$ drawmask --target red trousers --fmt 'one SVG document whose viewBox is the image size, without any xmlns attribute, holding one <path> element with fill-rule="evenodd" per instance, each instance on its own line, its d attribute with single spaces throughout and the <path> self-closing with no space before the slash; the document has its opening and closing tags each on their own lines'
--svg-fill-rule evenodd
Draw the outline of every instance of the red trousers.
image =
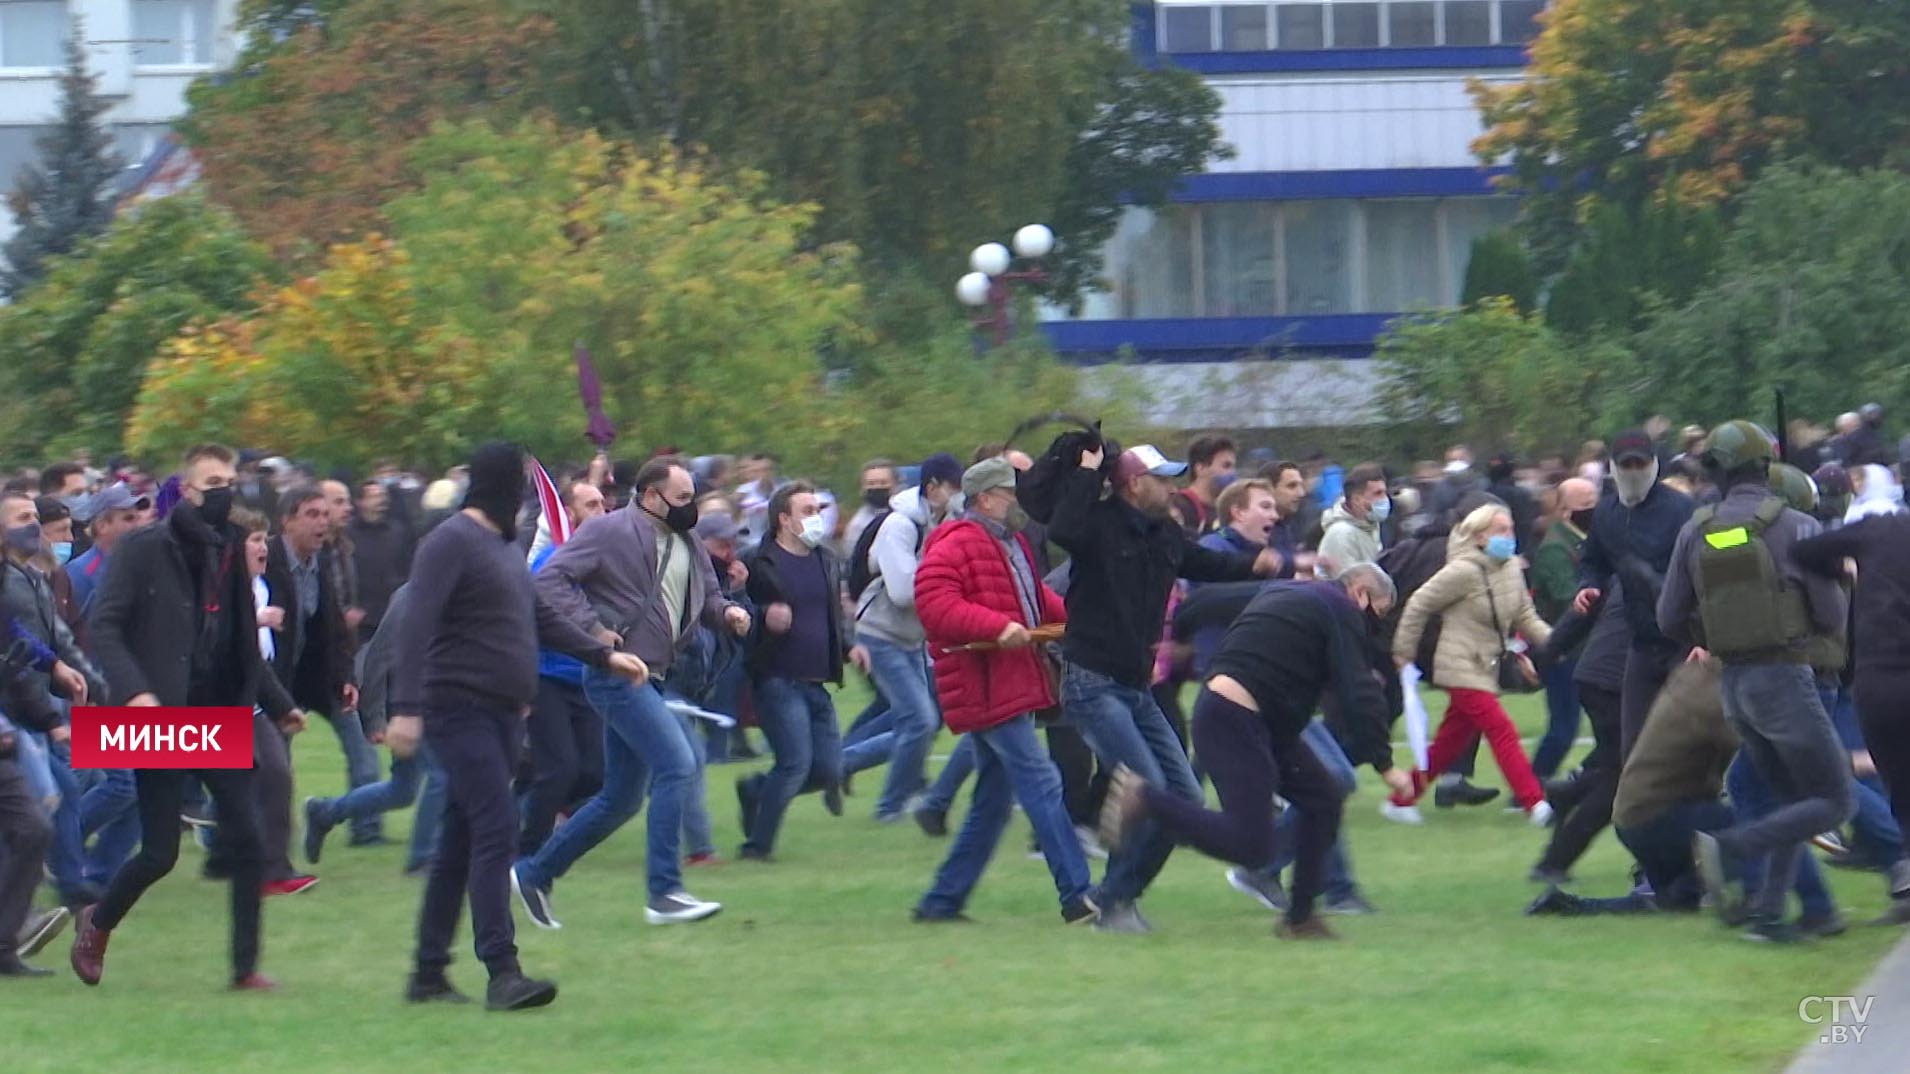
<svg viewBox="0 0 1910 1074">
<path fill-rule="evenodd" d="M 1445 771 L 1462 752 L 1475 734 L 1485 739 L 1518 804 L 1528 810 L 1543 799 L 1543 791 L 1527 759 L 1515 728 L 1496 695 L 1486 691 L 1456 688 L 1448 690 L 1449 706 L 1429 748 L 1429 781 Z"/>
</svg>

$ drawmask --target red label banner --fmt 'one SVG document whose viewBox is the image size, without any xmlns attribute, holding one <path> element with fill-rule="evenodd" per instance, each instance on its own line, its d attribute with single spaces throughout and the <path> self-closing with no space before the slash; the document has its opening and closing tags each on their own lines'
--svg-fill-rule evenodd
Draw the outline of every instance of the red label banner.
<svg viewBox="0 0 1910 1074">
<path fill-rule="evenodd" d="M 243 707 L 77 707 L 72 711 L 71 748 L 73 768 L 170 769 L 241 769 L 253 766 L 253 710 Z"/>
</svg>

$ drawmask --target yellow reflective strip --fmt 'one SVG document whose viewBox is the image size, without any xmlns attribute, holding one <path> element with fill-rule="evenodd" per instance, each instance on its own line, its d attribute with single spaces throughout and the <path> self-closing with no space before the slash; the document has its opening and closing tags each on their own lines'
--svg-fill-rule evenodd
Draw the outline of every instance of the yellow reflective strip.
<svg viewBox="0 0 1910 1074">
<path fill-rule="evenodd" d="M 1749 542 L 1749 533 L 1745 527 L 1737 527 L 1732 529 L 1706 534 L 1704 539 L 1713 549 L 1722 550 L 1742 546 Z"/>
</svg>

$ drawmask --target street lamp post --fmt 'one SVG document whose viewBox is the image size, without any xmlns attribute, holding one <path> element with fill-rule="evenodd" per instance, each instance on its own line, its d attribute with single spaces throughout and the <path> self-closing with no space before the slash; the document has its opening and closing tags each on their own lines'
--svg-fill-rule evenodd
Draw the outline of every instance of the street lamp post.
<svg viewBox="0 0 1910 1074">
<path fill-rule="evenodd" d="M 1052 252 L 1056 240 L 1052 230 L 1042 224 L 1029 224 L 1017 230 L 1012 239 L 1012 249 L 994 241 L 983 245 L 971 252 L 970 271 L 957 281 L 956 294 L 959 300 L 974 311 L 971 322 L 978 331 L 986 331 L 993 344 L 998 346 L 1006 342 L 1012 330 L 1012 287 L 1019 283 L 1039 284 L 1048 278 L 1038 263 L 1019 269 L 1014 268 L 1015 258 L 1035 263 Z"/>
</svg>

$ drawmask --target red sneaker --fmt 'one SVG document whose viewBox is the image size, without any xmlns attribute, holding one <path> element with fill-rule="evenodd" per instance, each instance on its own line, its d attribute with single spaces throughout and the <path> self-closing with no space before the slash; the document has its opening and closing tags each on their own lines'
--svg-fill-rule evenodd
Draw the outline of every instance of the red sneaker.
<svg viewBox="0 0 1910 1074">
<path fill-rule="evenodd" d="M 94 906 L 89 905 L 79 910 L 70 961 L 77 976 L 88 986 L 97 986 L 103 974 L 103 961 L 110 937 L 110 931 L 97 928 L 92 923 Z"/>
<path fill-rule="evenodd" d="M 269 881 L 262 885 L 262 894 L 266 896 L 295 895 L 307 891 L 319 882 L 319 878 L 313 875 L 305 874 L 281 880 Z"/>
<path fill-rule="evenodd" d="M 275 992 L 279 987 L 275 980 L 257 971 L 232 981 L 231 990 L 239 992 Z"/>
<path fill-rule="evenodd" d="M 709 866 L 722 864 L 723 860 L 713 851 L 692 854 L 685 858 L 684 866 Z"/>
</svg>

